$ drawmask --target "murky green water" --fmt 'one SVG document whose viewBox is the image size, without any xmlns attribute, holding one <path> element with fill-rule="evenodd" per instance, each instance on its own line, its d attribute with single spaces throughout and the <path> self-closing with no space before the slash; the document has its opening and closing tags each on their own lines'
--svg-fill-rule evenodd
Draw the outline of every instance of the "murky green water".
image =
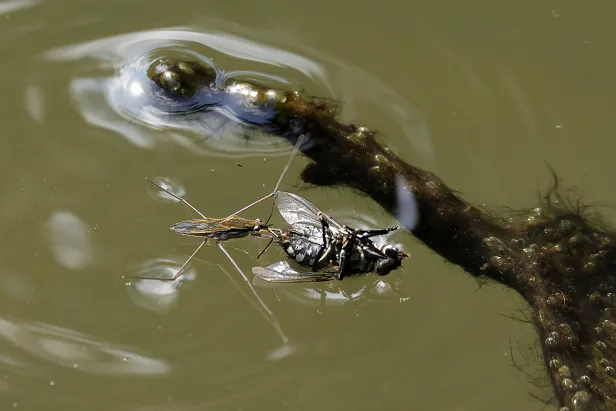
<svg viewBox="0 0 616 411">
<path fill-rule="evenodd" d="M 181 265 L 198 243 L 174 234 L 167 227 L 189 216 L 181 205 L 163 199 L 143 177 L 165 177 L 184 190 L 187 199 L 209 216 L 225 216 L 271 190 L 291 150 L 282 141 L 257 133 L 247 142 L 239 128 L 202 119 L 162 121 L 130 99 L 120 70 L 158 48 L 188 50 L 211 59 L 222 68 L 263 80 L 343 102 L 343 118 L 382 130 L 384 141 L 410 162 L 433 170 L 470 200 L 492 206 L 531 207 L 549 177 L 546 160 L 590 202 L 616 203 L 612 182 L 614 79 L 612 6 L 605 2 L 587 8 L 574 1 L 503 4 L 485 1 L 428 5 L 417 2 L 359 3 L 236 2 L 211 4 L 195 1 L 155 2 L 44 2 L 17 0 L 0 3 L 3 62 L 1 187 L 0 224 L 3 228 L 0 311 L 0 408 L 30 410 L 314 410 L 368 409 L 501 410 L 539 409 L 544 405 L 529 394 L 550 395 L 549 390 L 536 389 L 513 364 L 511 354 L 539 378 L 541 366 L 531 326 L 502 317 L 524 307 L 521 298 L 497 285 L 482 286 L 402 232 L 391 237 L 412 254 L 403 267 L 385 278 L 393 291 L 378 294 L 375 276 L 352 279 L 332 287 L 291 285 L 259 290 L 291 339 L 292 353 L 281 350 L 277 335 L 235 288 L 217 264 L 241 283 L 228 260 L 213 246 L 203 250 L 180 285 L 127 281 L 123 276 L 164 271 Z M 374 204 L 343 190 L 309 189 L 301 193 L 331 214 L 387 227 L 394 222 Z M 262 243 L 244 239 L 226 246 L 248 274 Z M 301 188 L 298 176 L 306 160 L 298 157 L 284 182 L 285 190 Z M 267 205 L 246 213 L 249 217 L 267 216 Z M 264 256 L 264 264 L 280 258 L 273 249 Z M 615 222 L 614 211 L 603 210 Z"/>
</svg>

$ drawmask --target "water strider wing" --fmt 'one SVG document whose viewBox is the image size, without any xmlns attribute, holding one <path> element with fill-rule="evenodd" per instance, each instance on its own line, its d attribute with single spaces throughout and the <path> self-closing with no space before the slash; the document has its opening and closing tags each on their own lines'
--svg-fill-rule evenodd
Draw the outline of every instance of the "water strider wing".
<svg viewBox="0 0 616 411">
<path fill-rule="evenodd" d="M 219 225 L 217 220 L 212 220 L 194 219 L 192 220 L 187 220 L 179 222 L 171 226 L 171 230 L 175 231 L 176 233 L 184 235 L 197 236 L 206 237 L 225 229 Z"/>
<path fill-rule="evenodd" d="M 221 219 L 194 219 L 192 220 L 187 220 L 174 224 L 170 229 L 177 233 L 186 236 L 192 236 L 206 238 L 215 238 L 222 241 L 230 239 L 243 237 L 249 234 L 253 229 L 252 221 L 239 219 L 241 221 L 230 220 L 223 223 Z"/>
<path fill-rule="evenodd" d="M 336 279 L 335 273 L 331 272 L 324 272 L 298 271 L 291 267 L 287 260 L 283 260 L 272 264 L 266 267 L 253 267 L 252 271 L 255 276 L 265 281 L 271 282 L 282 283 L 310 282 L 327 281 Z"/>
<path fill-rule="evenodd" d="M 331 228 L 338 231 L 342 231 L 342 226 L 335 220 L 324 213 L 309 201 L 298 195 L 291 193 L 278 191 L 275 195 L 275 203 L 280 213 L 287 222 L 292 225 L 300 224 L 321 227 L 321 221 L 319 218 L 319 213 L 323 214 L 326 218 Z"/>
</svg>

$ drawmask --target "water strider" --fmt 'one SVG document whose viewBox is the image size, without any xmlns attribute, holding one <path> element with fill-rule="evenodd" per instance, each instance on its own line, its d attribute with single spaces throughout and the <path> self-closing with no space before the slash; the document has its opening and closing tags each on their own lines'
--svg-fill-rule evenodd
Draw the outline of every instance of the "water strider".
<svg viewBox="0 0 616 411">
<path fill-rule="evenodd" d="M 207 217 L 183 198 L 172 193 L 157 183 L 146 178 L 150 182 L 197 213 L 202 218 L 186 220 L 175 224 L 170 228 L 177 233 L 188 236 L 200 237 L 204 239 L 182 265 L 172 278 L 140 277 L 129 277 L 134 278 L 168 281 L 174 281 L 179 277 L 187 265 L 207 242 L 210 237 L 215 240 L 216 244 L 230 261 L 249 286 L 254 296 L 259 302 L 261 312 L 279 334 L 284 343 L 288 342 L 288 338 L 281 329 L 274 315 L 260 297 L 244 273 L 221 243 L 226 240 L 248 236 L 262 237 L 264 232 L 274 233 L 270 226 L 259 219 L 246 219 L 236 215 L 276 194 L 276 192 L 300 147 L 305 138 L 305 135 L 299 136 L 292 152 L 272 192 L 224 218 L 211 218 Z"/>
<path fill-rule="evenodd" d="M 278 242 L 290 259 L 303 266 L 308 267 L 311 271 L 299 271 L 293 268 L 288 260 L 280 261 L 265 267 L 253 267 L 253 273 L 264 280 L 272 282 L 295 282 L 324 281 L 336 279 L 341 280 L 346 276 L 375 272 L 380 275 L 385 275 L 401 265 L 402 260 L 408 256 L 399 246 L 388 244 L 376 245 L 371 238 L 384 235 L 400 227 L 366 230 L 353 228 L 343 225 L 317 208 L 314 204 L 296 194 L 279 191 L 274 194 L 276 206 L 285 220 L 292 226 L 289 230 L 272 230 Z M 399 210 L 399 219 L 407 229 L 412 230 L 418 221 L 417 207 L 412 193 L 401 179 L 397 179 Z"/>
</svg>

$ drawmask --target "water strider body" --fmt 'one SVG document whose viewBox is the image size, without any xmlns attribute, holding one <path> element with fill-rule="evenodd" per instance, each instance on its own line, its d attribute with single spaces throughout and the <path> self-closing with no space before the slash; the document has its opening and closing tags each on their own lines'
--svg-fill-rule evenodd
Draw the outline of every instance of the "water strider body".
<svg viewBox="0 0 616 411">
<path fill-rule="evenodd" d="M 182 221 L 171 226 L 171 230 L 181 235 L 205 238 L 211 238 L 220 241 L 239 238 L 249 235 L 260 237 L 262 233 L 269 229 L 267 224 L 262 223 L 260 219 L 247 219 L 234 215 L 224 219 L 203 217 L 200 219 L 194 219 Z"/>
</svg>

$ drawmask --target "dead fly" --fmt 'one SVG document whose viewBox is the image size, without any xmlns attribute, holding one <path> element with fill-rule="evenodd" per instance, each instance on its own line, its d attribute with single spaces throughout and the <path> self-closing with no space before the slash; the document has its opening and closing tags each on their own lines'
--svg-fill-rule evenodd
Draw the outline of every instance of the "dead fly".
<svg viewBox="0 0 616 411">
<path fill-rule="evenodd" d="M 286 259 L 265 267 L 253 267 L 253 273 L 264 280 L 272 282 L 292 282 L 325 281 L 335 279 L 342 280 L 344 276 L 370 273 L 374 271 L 380 275 L 385 275 L 401 265 L 402 260 L 409 256 L 398 247 L 388 244 L 377 246 L 370 238 L 383 235 L 400 228 L 396 227 L 372 230 L 355 229 L 341 224 L 320 210 L 309 201 L 296 194 L 278 191 L 274 196 L 276 205 L 284 219 L 292 226 L 288 231 L 272 230 L 279 244 L 291 259 L 299 264 L 310 268 L 311 272 L 295 270 Z M 399 218 L 407 229 L 412 230 L 417 223 L 417 211 L 412 194 L 402 179 L 396 178 L 398 201 L 404 207 Z"/>
<path fill-rule="evenodd" d="M 187 220 L 175 224 L 170 228 L 177 233 L 187 236 L 199 237 L 204 239 L 197 247 L 172 278 L 138 277 L 133 278 L 173 281 L 179 277 L 187 265 L 207 242 L 209 238 L 215 239 L 216 244 L 227 257 L 249 286 L 262 308 L 262 312 L 266 318 L 278 332 L 285 343 L 289 340 L 281 329 L 273 314 L 259 296 L 246 276 L 231 256 L 220 243 L 230 239 L 245 237 L 249 235 L 257 237 L 263 237 L 263 233 L 267 232 L 274 233 L 267 223 L 262 223 L 260 219 L 251 220 L 236 216 L 241 212 L 267 199 L 276 193 L 305 136 L 301 135 L 297 140 L 292 153 L 279 178 L 272 192 L 266 196 L 244 207 L 225 218 L 208 218 L 186 200 L 172 193 L 160 185 L 149 179 L 146 179 L 163 191 L 184 204 L 198 214 L 202 218 Z"/>
</svg>

